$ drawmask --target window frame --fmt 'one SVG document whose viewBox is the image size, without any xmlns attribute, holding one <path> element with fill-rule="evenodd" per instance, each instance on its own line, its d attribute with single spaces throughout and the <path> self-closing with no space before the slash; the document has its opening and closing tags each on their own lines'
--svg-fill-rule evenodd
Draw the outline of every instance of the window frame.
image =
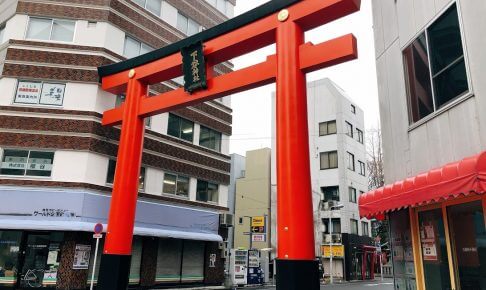
<svg viewBox="0 0 486 290">
<path fill-rule="evenodd" d="M 17 170 L 22 170 L 25 172 L 21 175 L 13 174 L 6 174 L 0 173 L 0 176 L 18 177 L 19 178 L 24 177 L 33 178 L 48 179 L 52 178 L 52 172 L 53 172 L 56 153 L 56 150 L 31 149 L 29 148 L 19 148 L 5 147 L 0 149 L 0 169 L 1 171 L 1 165 L 4 161 L 5 155 L 5 150 L 27 151 L 28 153 L 26 158 L 27 162 L 26 164 L 30 164 L 28 162 L 30 158 L 32 152 L 52 153 L 52 161 L 51 165 L 52 167 L 48 176 L 31 175 L 27 175 L 27 171 L 29 171 L 29 170 L 26 165 L 26 169 L 19 169 Z"/>
<path fill-rule="evenodd" d="M 348 189 L 349 198 L 349 202 L 353 203 L 357 203 L 357 192 L 356 188 L 355 188 L 351 186 L 349 186 Z"/>
<path fill-rule="evenodd" d="M 347 169 L 348 169 L 355 172 L 356 168 L 355 167 L 355 155 L 351 153 L 348 150 L 347 153 Z M 350 168 L 350 160 L 352 160 L 352 168 Z"/>
<path fill-rule="evenodd" d="M 58 108 L 62 108 L 64 104 L 64 100 L 67 86 L 67 83 L 59 82 L 52 82 L 40 80 L 33 80 L 25 79 L 21 78 L 23 79 L 17 79 L 16 82 L 16 87 L 13 98 L 12 103 L 14 105 L 19 105 L 40 106 L 49 106 Z M 40 83 L 41 85 L 39 98 L 37 103 L 18 102 L 16 101 L 17 97 L 17 93 L 21 82 Z M 62 96 L 62 100 L 61 104 L 57 105 L 58 104 L 51 104 L 41 103 L 42 93 L 45 84 L 56 85 L 63 85 L 64 87 Z"/>
<path fill-rule="evenodd" d="M 350 137 L 353 138 L 354 138 L 354 128 L 352 124 L 350 122 L 346 121 L 345 120 L 346 126 L 346 130 L 345 134 Z M 351 129 L 350 131 L 348 130 Z"/>
<path fill-rule="evenodd" d="M 322 232 L 327 235 L 330 234 L 341 234 L 342 232 L 342 227 L 341 218 L 339 217 L 335 218 L 331 218 L 332 227 L 333 231 L 334 232 L 330 233 L 329 218 L 322 218 L 322 222 L 325 228 L 325 231 Z M 335 224 L 339 224 L 339 231 L 335 231 Z"/>
<path fill-rule="evenodd" d="M 203 125 L 200 125 L 199 140 L 199 146 L 221 153 L 222 149 L 222 145 L 223 135 L 222 133 L 218 131 Z M 202 140 L 201 136 L 203 128 L 206 130 L 208 130 L 208 132 L 210 136 L 209 138 L 216 138 L 215 141 L 216 141 L 215 145 L 215 146 L 216 148 L 214 148 L 207 146 L 201 144 L 201 140 Z M 216 144 L 218 142 L 219 140 L 219 144 Z M 217 138 L 218 136 L 219 138 L 219 139 Z M 220 145 L 218 146 L 216 146 L 216 145 Z"/>
<path fill-rule="evenodd" d="M 351 218 L 350 221 L 350 234 L 354 234 L 359 235 L 359 225 L 358 220 L 354 219 Z M 354 229 L 353 225 L 355 225 L 356 233 L 353 232 L 353 228 Z"/>
<path fill-rule="evenodd" d="M 352 104 L 351 105 L 351 113 L 356 114 L 356 106 Z"/>
<path fill-rule="evenodd" d="M 365 163 L 359 160 L 358 161 L 360 169 L 359 174 L 363 176 L 366 176 L 366 167 Z"/>
<path fill-rule="evenodd" d="M 408 132 L 409 132 L 452 108 L 468 99 L 474 95 L 474 90 L 471 75 L 467 46 L 465 38 L 465 34 L 461 8 L 458 4 L 456 0 L 449 3 L 426 24 L 421 30 L 416 33 L 415 37 L 411 39 L 400 48 L 402 56 L 403 66 L 403 76 L 406 90 L 407 106 L 407 112 L 409 124 Z M 463 57 L 464 61 L 468 87 L 468 91 L 461 94 L 450 100 L 441 107 L 437 109 L 433 82 L 432 77 L 432 70 L 431 65 L 428 35 L 427 30 L 454 5 L 456 5 L 457 14 L 463 52 Z M 404 53 L 406 49 L 415 42 L 421 34 L 424 34 L 426 39 L 427 57 L 429 68 L 428 67 L 429 72 L 433 106 L 434 111 L 414 122 L 412 114 L 410 91 L 408 76 L 408 70 Z"/>
<path fill-rule="evenodd" d="M 364 144 L 364 135 L 363 131 L 357 128 L 356 127 L 357 134 L 357 138 L 358 136 L 357 140 L 359 143 Z"/>
<path fill-rule="evenodd" d="M 196 188 L 196 201 L 201 202 L 209 203 L 213 204 L 217 204 L 219 203 L 220 191 L 219 193 L 220 188 L 220 184 L 201 179 L 197 179 Z M 204 182 L 206 185 L 205 189 L 206 191 L 207 196 L 207 200 L 202 200 L 198 199 L 198 190 L 199 184 L 200 182 Z M 208 191 L 210 183 L 212 185 L 216 185 L 217 189 L 217 201 L 215 201 L 209 200 L 209 193 Z"/>
<path fill-rule="evenodd" d="M 175 28 L 179 31 L 183 33 L 187 36 L 191 36 L 200 32 L 203 30 L 203 26 L 198 22 L 192 18 L 183 13 L 182 14 L 180 10 L 178 10 L 177 17 L 177 23 Z M 197 26 L 197 32 L 193 34 L 189 34 L 189 24 L 191 21 L 195 23 Z M 179 28 L 179 17 L 181 16 L 188 20 L 186 21 L 185 22 L 185 29 L 183 30 Z"/>
<path fill-rule="evenodd" d="M 106 172 L 105 184 L 109 186 L 113 186 L 116 173 L 116 166 L 117 160 L 110 158 L 108 161 Z M 145 188 L 147 172 L 147 167 L 142 165 L 140 167 L 139 180 L 139 184 L 138 191 L 141 192 L 145 192 Z M 109 174 L 110 162 L 115 162 L 115 165 L 113 173 L 113 182 L 108 182 Z M 144 180 L 143 181 L 143 186 L 140 186 L 140 179 Z M 142 171 L 143 173 L 143 178 L 141 178 L 142 176 Z"/>
<path fill-rule="evenodd" d="M 175 192 L 173 193 L 165 192 L 164 189 L 164 184 L 162 187 L 162 194 L 167 195 L 173 197 L 175 196 L 176 197 L 187 199 L 189 199 L 190 190 L 191 186 L 190 177 L 188 176 L 183 175 L 171 172 L 164 172 L 164 178 L 162 182 L 164 182 L 167 174 L 171 175 L 176 177 L 175 183 L 174 188 L 175 186 Z M 180 177 L 187 178 L 188 180 L 188 184 L 187 195 L 182 195 L 177 193 L 178 191 L 178 186 L 179 178 L 182 178 Z"/>
<path fill-rule="evenodd" d="M 330 121 L 320 122 L 318 125 L 319 128 L 318 129 L 320 138 L 322 136 L 334 135 L 337 134 L 337 124 L 336 120 L 328 120 Z M 329 125 L 331 124 L 334 123 L 335 129 L 335 131 L 331 133 L 329 133 Z M 325 126 L 326 130 L 326 133 L 323 133 L 321 129 L 321 126 Z"/>
<path fill-rule="evenodd" d="M 194 143 L 195 127 L 195 122 L 192 121 L 188 119 L 181 117 L 178 115 L 171 113 L 170 112 L 168 118 L 167 131 L 167 135 L 192 144 Z M 187 140 L 182 138 L 181 135 L 183 131 L 181 127 L 182 125 L 181 121 L 184 120 L 192 123 L 192 136 L 191 140 Z M 178 118 L 179 120 L 179 130 L 178 128 L 179 133 L 178 136 L 176 136 L 169 134 L 169 130 L 170 118 L 172 116 L 174 116 Z"/>
<path fill-rule="evenodd" d="M 158 17 L 159 18 L 161 18 L 162 10 L 162 0 L 158 0 L 160 3 L 160 9 L 158 14 L 155 13 L 147 8 L 147 6 L 148 0 L 143 0 L 144 4 L 144 6 L 142 6 L 138 3 L 135 1 L 133 1 L 133 3 L 154 15 Z"/>
<path fill-rule="evenodd" d="M 333 151 L 320 152 L 319 155 L 320 170 L 324 170 L 335 169 L 339 167 L 339 155 L 337 150 L 333 150 Z M 322 167 L 322 156 L 324 155 L 327 154 L 328 161 L 329 167 L 325 168 Z M 334 167 L 331 166 L 330 154 L 332 153 L 335 153 L 336 155 L 336 166 Z"/>
<path fill-rule="evenodd" d="M 134 57 L 142 55 L 142 47 L 145 46 L 151 49 L 148 52 L 155 50 L 156 49 L 140 40 L 125 33 L 124 43 L 123 48 L 123 57 L 129 58 L 133 57 L 126 54 L 126 49 L 127 39 L 129 38 L 134 41 L 138 43 L 138 52 L 136 56 L 132 56 Z M 143 54 L 145 54 L 144 52 Z"/>
<path fill-rule="evenodd" d="M 53 17 L 54 18 L 46 17 L 29 16 L 27 26 L 25 31 L 25 35 L 24 39 L 28 40 L 41 41 L 47 41 L 61 43 L 73 43 L 77 30 L 77 20 L 59 18 Z M 68 41 L 58 40 L 52 40 L 52 34 L 54 26 L 54 22 L 55 20 L 64 21 L 69 21 L 74 23 L 73 31 L 72 40 Z M 29 30 L 31 23 L 31 19 L 39 19 L 50 20 L 51 22 L 49 34 L 49 38 L 47 39 L 32 38 L 28 37 Z"/>
<path fill-rule="evenodd" d="M 361 221 L 362 232 L 362 236 L 368 236 L 368 238 L 370 234 L 369 227 L 370 227 L 368 222 L 364 221 Z M 366 233 L 365 231 L 366 228 Z"/>
<path fill-rule="evenodd" d="M 332 186 L 323 186 L 320 188 L 323 196 L 322 198 L 323 202 L 334 201 L 340 201 L 340 196 L 339 185 L 336 185 Z M 331 199 L 326 199 L 326 189 L 337 189 L 337 191 L 332 191 L 333 195 L 332 193 Z M 337 197 L 337 199 L 332 198 L 334 197 Z M 337 193 L 337 195 L 335 194 L 333 193 Z"/>
</svg>

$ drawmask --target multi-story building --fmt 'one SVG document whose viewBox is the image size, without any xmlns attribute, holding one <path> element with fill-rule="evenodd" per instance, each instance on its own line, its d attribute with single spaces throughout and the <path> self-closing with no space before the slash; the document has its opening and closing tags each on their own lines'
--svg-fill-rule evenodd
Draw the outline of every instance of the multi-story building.
<svg viewBox="0 0 486 290">
<path fill-rule="evenodd" d="M 486 289 L 485 222 L 486 197 L 484 188 L 485 156 L 482 152 L 486 146 L 486 116 L 483 112 L 486 105 L 486 56 L 484 52 L 486 21 L 486 1 L 442 0 L 385 1 L 375 0 L 373 4 L 373 13 L 385 175 L 387 186 L 362 196 L 359 209 L 364 216 L 382 216 L 387 212 L 390 219 L 395 282 L 395 289 Z"/>
<path fill-rule="evenodd" d="M 121 104 L 123 97 L 109 94 L 99 88 L 97 67 L 127 59 L 161 47 L 218 24 L 232 17 L 235 0 L 108 0 L 39 1 L 5 0 L 0 3 L 0 287 L 55 287 L 59 289 L 85 289 L 93 269 L 94 242 L 91 233 L 95 222 L 106 223 L 120 131 L 119 127 L 109 128 L 101 126 L 102 112 Z M 149 287 L 160 284 L 220 284 L 223 279 L 223 260 L 220 243 L 225 235 L 225 230 L 219 227 L 219 215 L 227 211 L 228 187 L 230 176 L 230 162 L 228 138 L 231 133 L 231 117 L 230 98 L 221 99 L 163 114 L 147 119 L 130 275 L 130 284 L 134 287 Z M 180 86 L 180 78 L 150 87 L 150 94 L 171 90 Z M 232 70 L 230 62 L 215 66 L 215 72 L 221 74 Z"/>
<path fill-rule="evenodd" d="M 357 105 L 349 100 L 344 91 L 328 78 L 308 83 L 307 93 L 308 105 L 309 147 L 314 210 L 316 250 L 316 256 L 324 256 L 323 249 L 332 242 L 336 249 L 344 244 L 345 255 L 333 257 L 333 277 L 349 280 L 354 278 L 356 267 L 352 265 L 354 255 L 353 248 L 370 242 L 370 222 L 366 219 L 360 219 L 358 211 L 358 196 L 368 190 L 368 182 L 366 168 L 366 154 L 364 142 L 364 113 Z M 272 174 L 272 198 L 276 200 L 276 174 Z M 327 277 L 329 274 L 329 259 L 323 258 L 324 267 Z M 272 226 L 275 226 L 275 211 L 272 207 Z M 352 235 L 356 239 L 342 239 L 343 235 Z M 339 210 L 331 210 L 332 206 L 343 205 Z M 352 240 L 358 243 L 351 245 L 345 243 Z M 329 221 L 330 217 L 332 225 L 332 236 L 330 230 Z M 274 234 L 272 243 L 275 247 L 276 238 Z M 272 161 L 274 168 L 276 163 L 274 157 Z M 344 261 L 347 256 L 349 261 Z"/>
</svg>

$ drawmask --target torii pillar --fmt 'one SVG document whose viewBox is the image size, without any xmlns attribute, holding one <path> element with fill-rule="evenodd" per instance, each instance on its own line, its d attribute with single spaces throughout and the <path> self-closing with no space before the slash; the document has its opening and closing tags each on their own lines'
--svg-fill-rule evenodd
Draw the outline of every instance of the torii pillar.
<svg viewBox="0 0 486 290">
<path fill-rule="evenodd" d="M 314 229 L 307 118 L 306 73 L 357 58 L 357 43 L 353 35 L 347 35 L 316 45 L 304 42 L 304 32 L 359 10 L 360 0 L 274 0 L 256 9 L 216 27 L 145 55 L 99 69 L 103 89 L 115 93 L 126 92 L 126 100 L 123 106 L 104 112 L 103 125 L 122 125 L 107 231 L 100 272 L 99 289 L 106 290 L 127 289 L 138 188 L 138 178 L 143 148 L 144 118 L 154 115 L 276 82 L 277 155 L 277 290 L 319 290 L 318 262 L 315 255 Z M 205 42 L 201 51 L 211 71 L 211 66 L 266 46 L 275 43 L 277 53 L 267 58 L 265 62 L 219 76 L 208 74 L 207 87 L 189 94 L 182 88 L 147 98 L 147 86 L 165 81 L 181 75 L 182 59 L 179 51 L 199 42 Z M 196 71 L 198 78 L 203 74 Z"/>
</svg>

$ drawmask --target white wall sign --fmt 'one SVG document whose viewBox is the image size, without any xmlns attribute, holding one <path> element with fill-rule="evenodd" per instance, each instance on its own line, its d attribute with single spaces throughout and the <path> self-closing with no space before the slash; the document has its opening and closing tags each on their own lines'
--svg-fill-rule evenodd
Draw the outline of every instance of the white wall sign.
<svg viewBox="0 0 486 290">
<path fill-rule="evenodd" d="M 65 84 L 44 83 L 42 89 L 42 91 L 40 99 L 40 104 L 61 106 L 63 104 L 63 100 L 65 88 Z"/>
<path fill-rule="evenodd" d="M 19 81 L 16 94 L 15 101 L 17 103 L 35 104 L 39 103 L 40 93 L 41 95 L 42 83 L 40 82 L 35 82 Z"/>
<path fill-rule="evenodd" d="M 75 250 L 73 262 L 73 269 L 88 269 L 90 257 L 91 247 L 90 245 L 78 245 L 78 244 L 75 246 Z"/>
<path fill-rule="evenodd" d="M 266 240 L 266 234 L 252 234 L 252 241 L 255 242 L 265 242 Z"/>
<path fill-rule="evenodd" d="M 216 254 L 210 254 L 209 261 L 209 267 L 211 268 L 215 268 L 216 256 L 217 258 Z"/>
</svg>

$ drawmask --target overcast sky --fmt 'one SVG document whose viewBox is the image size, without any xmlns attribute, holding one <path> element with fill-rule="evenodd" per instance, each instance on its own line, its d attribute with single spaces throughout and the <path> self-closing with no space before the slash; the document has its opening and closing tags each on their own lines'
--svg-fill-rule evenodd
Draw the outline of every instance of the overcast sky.
<svg viewBox="0 0 486 290">
<path fill-rule="evenodd" d="M 375 58 L 371 5 L 370 0 L 362 1 L 361 11 L 306 33 L 306 40 L 317 44 L 345 34 L 352 33 L 358 38 L 359 59 L 315 72 L 307 75 L 307 80 L 312 81 L 327 77 L 331 79 L 347 92 L 348 97 L 365 111 L 365 123 L 366 129 L 377 128 L 379 121 Z M 244 156 L 246 151 L 266 147 L 271 147 L 271 93 L 276 90 L 273 84 L 237 94 L 232 96 L 233 121 L 233 134 L 230 140 L 230 153 L 237 153 Z M 234 60 L 235 70 L 264 61 L 266 56 L 275 53 L 275 47 L 271 46 L 238 58 Z M 269 0 L 238 0 L 234 15 L 238 15 L 254 8 Z"/>
</svg>

